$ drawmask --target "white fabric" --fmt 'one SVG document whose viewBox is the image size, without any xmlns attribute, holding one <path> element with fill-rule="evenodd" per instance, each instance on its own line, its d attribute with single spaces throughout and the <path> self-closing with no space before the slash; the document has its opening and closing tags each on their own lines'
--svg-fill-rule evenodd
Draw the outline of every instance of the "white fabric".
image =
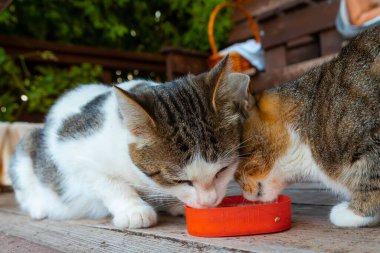
<svg viewBox="0 0 380 253">
<path fill-rule="evenodd" d="M 219 52 L 221 55 L 226 55 L 226 54 L 234 52 L 239 54 L 243 57 L 248 61 L 260 71 L 263 71 L 265 68 L 265 63 L 264 52 L 262 48 L 261 43 L 257 43 L 254 39 L 251 39 L 241 43 L 236 43 L 224 49 Z"/>
<path fill-rule="evenodd" d="M 338 31 L 346 38 L 351 38 L 353 37 L 361 31 L 367 28 L 376 24 L 380 23 L 380 16 L 368 21 L 362 25 L 360 26 L 356 26 L 350 23 L 349 16 L 347 9 L 347 5 L 345 0 L 341 0 L 339 9 L 338 14 L 336 20 L 336 26 Z"/>
</svg>

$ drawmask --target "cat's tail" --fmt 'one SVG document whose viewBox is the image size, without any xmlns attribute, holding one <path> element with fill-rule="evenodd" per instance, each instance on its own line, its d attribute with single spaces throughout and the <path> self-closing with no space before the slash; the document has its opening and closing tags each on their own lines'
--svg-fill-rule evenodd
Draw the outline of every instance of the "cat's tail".
<svg viewBox="0 0 380 253">
<path fill-rule="evenodd" d="M 34 172 L 33 165 L 32 155 L 36 155 L 30 150 L 33 144 L 34 146 L 33 138 L 36 134 L 40 133 L 41 129 L 36 129 L 31 132 L 23 137 L 17 146 L 14 154 L 11 159 L 10 164 L 10 168 L 9 173 L 15 193 L 17 201 L 19 202 L 21 209 L 29 213 L 33 219 L 42 219 L 47 216 L 46 209 L 42 204 L 40 200 L 41 196 L 40 191 L 38 191 L 38 180 L 37 180 Z"/>
</svg>

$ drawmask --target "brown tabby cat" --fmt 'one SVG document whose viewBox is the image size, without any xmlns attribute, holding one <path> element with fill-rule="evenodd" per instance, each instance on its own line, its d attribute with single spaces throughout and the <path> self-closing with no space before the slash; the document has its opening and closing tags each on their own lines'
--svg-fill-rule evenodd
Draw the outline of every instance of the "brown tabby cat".
<svg viewBox="0 0 380 253">
<path fill-rule="evenodd" d="M 237 180 L 243 188 L 245 197 L 252 200 L 272 201 L 290 183 L 303 179 L 319 180 L 335 192 L 343 195 L 349 200 L 335 206 L 330 213 L 331 222 L 338 226 L 350 227 L 373 226 L 379 222 L 380 200 L 380 26 L 376 26 L 360 34 L 347 45 L 335 59 L 282 86 L 265 91 L 256 96 L 256 104 L 251 110 L 244 127 L 244 153 L 250 154 L 240 165 L 236 175 Z"/>
</svg>

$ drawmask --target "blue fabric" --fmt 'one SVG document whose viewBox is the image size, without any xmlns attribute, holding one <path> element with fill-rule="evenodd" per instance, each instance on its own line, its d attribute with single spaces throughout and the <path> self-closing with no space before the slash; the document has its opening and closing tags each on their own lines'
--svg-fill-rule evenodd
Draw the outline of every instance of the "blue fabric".
<svg viewBox="0 0 380 253">
<path fill-rule="evenodd" d="M 257 70 L 262 71 L 265 69 L 265 64 L 264 51 L 262 48 L 261 43 L 257 43 L 255 39 L 251 39 L 241 43 L 236 43 L 224 49 L 219 52 L 220 54 L 225 55 L 229 53 L 234 52 L 239 54 L 252 64 L 251 65 L 255 66 Z"/>
<path fill-rule="evenodd" d="M 346 38 L 351 38 L 363 30 L 364 30 L 369 27 L 378 24 L 380 24 L 380 16 L 377 17 L 367 22 L 360 26 L 356 26 L 350 23 L 349 16 L 347 9 L 346 1 L 345 0 L 341 0 L 339 9 L 338 14 L 336 18 L 336 25 L 337 29 L 342 36 Z"/>
</svg>

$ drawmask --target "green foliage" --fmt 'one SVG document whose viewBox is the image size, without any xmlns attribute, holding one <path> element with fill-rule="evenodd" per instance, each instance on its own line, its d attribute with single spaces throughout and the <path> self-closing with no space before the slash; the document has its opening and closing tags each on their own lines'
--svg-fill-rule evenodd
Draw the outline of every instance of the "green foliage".
<svg viewBox="0 0 380 253">
<path fill-rule="evenodd" d="M 167 0 L 78 0 L 65 1 L 53 0 L 15 0 L 0 16 L 0 26 L 3 34 L 18 35 L 31 37 L 44 40 L 68 42 L 78 44 L 116 48 L 120 48 L 135 51 L 146 51 L 157 52 L 163 45 L 185 47 L 208 52 L 209 48 L 207 33 L 207 25 L 209 16 L 212 10 L 217 4 L 227 0 L 183 0 L 179 1 Z M 231 24 L 230 14 L 231 10 L 223 12 L 218 16 L 215 29 L 215 39 L 221 45 L 225 45 Z"/>
<path fill-rule="evenodd" d="M 0 48 L 0 89 L 2 92 L 0 95 L 0 121 L 13 120 L 14 118 L 13 116 L 20 107 L 19 103 L 17 102 L 17 98 L 13 95 L 14 91 L 18 91 L 18 93 L 22 93 L 24 91 L 22 81 L 19 77 L 21 75 L 21 71 L 19 67 L 15 65 L 15 62 L 11 58 L 7 56 L 2 48 Z M 13 86 L 11 88 L 10 85 L 12 82 Z M 20 98 L 20 96 L 17 97 Z"/>
<path fill-rule="evenodd" d="M 102 47 L 118 48 L 133 51 L 157 52 L 164 46 L 179 46 L 207 52 L 210 48 L 208 40 L 207 27 L 209 16 L 216 5 L 227 0 L 94 0 L 13 0 L 12 4 L 0 15 L 0 22 L 1 34 L 30 37 L 42 40 L 55 41 Z M 54 61 L 55 57 L 50 51 L 35 52 L 12 59 L 0 47 L 0 114 L 0 121 L 12 121 L 17 119 L 23 111 L 45 113 L 59 95 L 80 83 L 89 83 L 98 81 L 102 71 L 100 67 L 84 64 L 64 69 L 60 69 L 49 66 L 35 66 L 31 69 L 27 64 L 27 57 L 36 56 Z M 220 13 L 215 23 L 215 40 L 220 48 L 227 44 L 227 36 L 231 27 L 231 9 Z"/>
<path fill-rule="evenodd" d="M 180 1 L 171 1 L 171 11 L 175 13 L 178 19 L 187 18 L 187 20 L 183 25 L 183 26 L 176 31 L 180 36 L 177 37 L 176 45 L 192 48 L 202 51 L 207 51 L 210 49 L 208 37 L 208 22 L 210 14 L 217 4 L 227 1 L 215 0 L 200 1 L 188 0 L 182 0 Z M 232 25 L 231 20 L 231 9 L 221 10 L 216 19 L 214 27 L 214 39 L 219 46 L 225 46 L 227 42 L 227 37 Z M 184 31 L 182 34 L 180 30 Z"/>
<path fill-rule="evenodd" d="M 78 66 L 74 65 L 66 69 L 59 69 L 55 67 L 47 66 L 38 66 L 30 72 L 25 63 L 25 58 L 38 54 L 42 58 L 54 58 L 53 54 L 47 51 L 41 52 L 36 52 L 32 54 L 20 56 L 19 64 L 13 59 L 6 54 L 2 48 L 0 48 L 0 90 L 5 91 L 0 94 L 0 121 L 13 121 L 17 119 L 23 111 L 34 112 L 39 112 L 46 113 L 55 100 L 64 92 L 78 85 L 78 83 L 90 83 L 99 82 L 102 71 L 101 67 L 88 64 L 83 64 Z"/>
</svg>

